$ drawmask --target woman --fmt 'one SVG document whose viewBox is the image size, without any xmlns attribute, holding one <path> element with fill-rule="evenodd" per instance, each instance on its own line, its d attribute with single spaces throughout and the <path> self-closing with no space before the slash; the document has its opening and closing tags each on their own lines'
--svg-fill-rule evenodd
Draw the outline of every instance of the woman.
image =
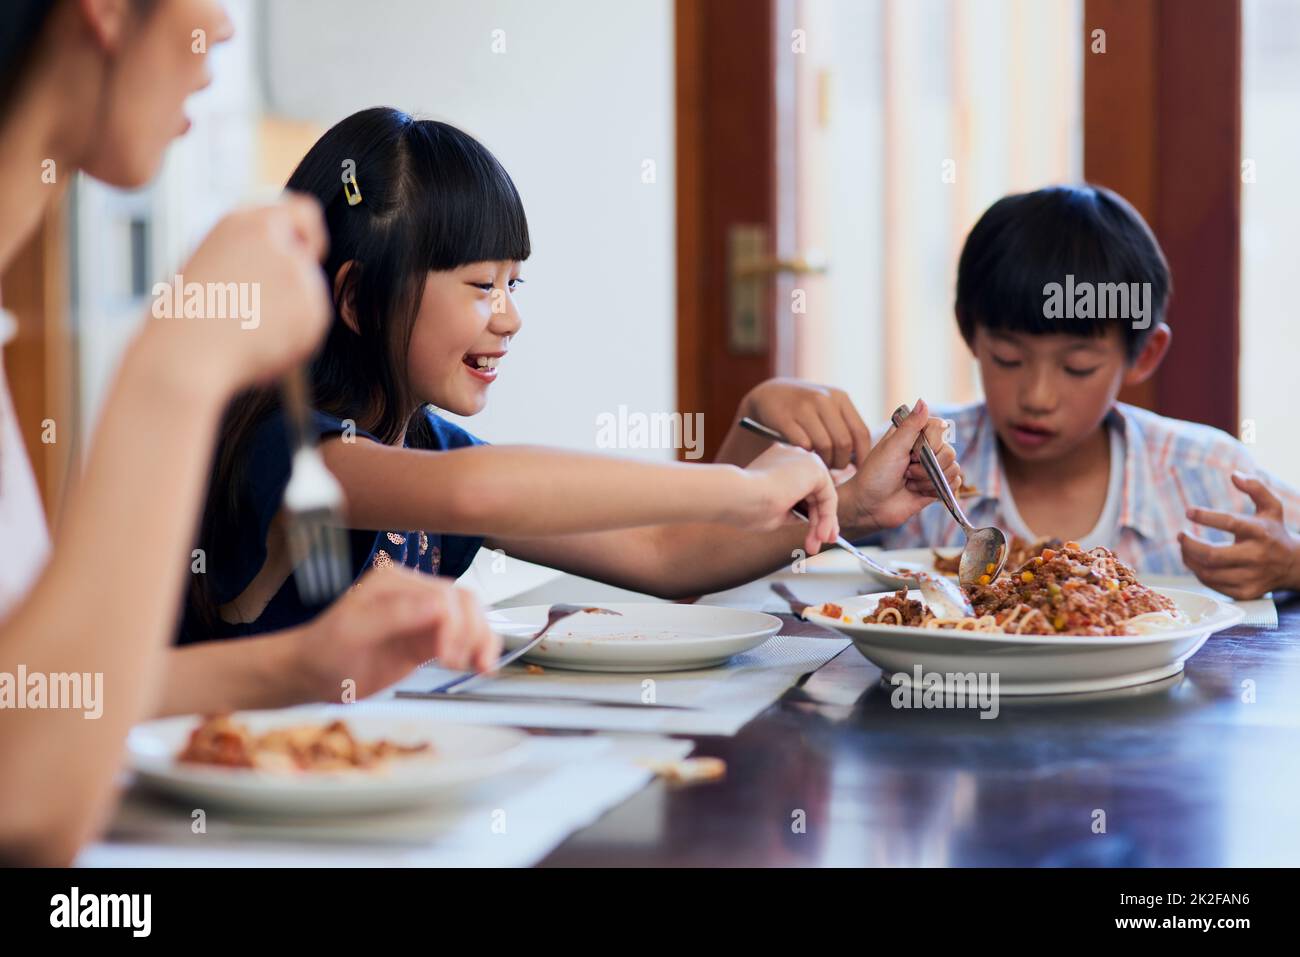
<svg viewBox="0 0 1300 957">
<path fill-rule="evenodd" d="M 81 710 L 8 710 L 0 740 L 0 860 L 66 864 L 105 821 L 127 729 L 156 709 L 217 422 L 232 394 L 303 360 L 324 331 L 331 308 L 318 264 L 326 249 L 320 210 L 313 200 L 294 198 L 224 218 L 181 270 L 187 282 L 259 283 L 263 316 L 255 332 L 223 319 L 152 320 L 130 345 L 102 410 L 83 475 L 71 495 L 52 550 L 36 517 L 41 511 L 2 375 L 0 379 L 0 657 L 0 675 L 103 673 L 102 715 L 88 721 Z M 193 51 L 194 30 L 204 31 L 207 50 L 231 36 L 231 23 L 216 0 L 17 0 L 6 5 L 6 27 L 0 39 L 0 151 L 9 188 L 0 191 L 0 270 L 6 266 L 40 222 L 48 204 L 79 169 L 114 186 L 139 187 L 156 173 L 168 142 L 187 128 L 184 99 L 207 84 L 206 54 Z M 333 635 L 355 632 L 347 620 L 364 621 L 373 648 L 352 651 L 374 683 L 441 652 L 453 666 L 490 663 L 497 647 L 472 599 L 428 577 L 395 572 L 373 577 L 302 631 L 279 637 L 281 656 L 302 648 L 313 636 L 340 653 Z M 58 186 L 36 185 L 52 161 Z"/>
</svg>

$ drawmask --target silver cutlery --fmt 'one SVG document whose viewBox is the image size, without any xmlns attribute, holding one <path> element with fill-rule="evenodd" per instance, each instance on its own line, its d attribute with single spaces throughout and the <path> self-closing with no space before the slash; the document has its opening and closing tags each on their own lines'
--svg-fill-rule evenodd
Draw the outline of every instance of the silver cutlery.
<svg viewBox="0 0 1300 957">
<path fill-rule="evenodd" d="M 921 593 L 923 602 L 939 617 L 974 617 L 974 611 L 969 601 L 959 587 L 945 577 L 932 575 L 922 571 L 898 570 L 888 568 L 857 548 L 842 536 L 837 536 L 835 543 L 838 547 L 848 552 L 869 568 L 884 576 L 914 580 Z M 739 425 L 754 433 L 783 444 L 792 445 L 782 434 L 748 417 L 742 417 Z M 801 520 L 808 522 L 808 515 L 797 505 L 791 511 Z"/>
<path fill-rule="evenodd" d="M 1005 565 L 1008 554 L 1008 545 L 1005 533 L 995 527 L 975 528 L 966 516 L 946 478 L 923 432 L 914 447 L 941 500 L 966 534 L 966 543 L 960 556 L 959 581 L 964 587 L 985 584 L 995 581 Z M 891 418 L 896 427 L 910 412 L 909 407 L 904 403 L 896 409 Z M 987 575 L 987 582 L 979 581 Z"/>
<path fill-rule="evenodd" d="M 306 374 L 302 367 L 294 367 L 282 380 L 282 391 L 286 415 L 289 421 L 292 461 L 290 478 L 283 497 L 283 505 L 288 521 L 287 536 L 298 592 L 304 602 L 314 605 L 326 604 L 348 587 L 353 581 L 342 488 L 325 464 L 316 445 L 316 434 L 311 422 Z"/>
<path fill-rule="evenodd" d="M 514 703 L 575 705 L 620 708 L 695 711 L 699 709 L 690 706 L 585 698 L 574 696 L 554 696 L 538 694 L 494 694 L 471 691 L 444 691 L 435 689 L 430 691 L 399 690 L 395 696 L 401 698 L 432 700 L 443 699 L 476 702 L 508 704 Z"/>
<path fill-rule="evenodd" d="M 597 607 L 576 605 L 565 603 L 557 603 L 550 606 L 545 625 L 522 646 L 500 657 L 490 670 L 481 674 L 471 671 L 433 688 L 426 692 L 398 692 L 399 697 L 433 697 L 447 693 L 460 694 L 464 692 L 452 692 L 475 678 L 495 675 L 503 668 L 525 655 L 540 643 L 552 626 L 564 619 L 579 613 L 621 615 L 621 613 Z"/>
</svg>

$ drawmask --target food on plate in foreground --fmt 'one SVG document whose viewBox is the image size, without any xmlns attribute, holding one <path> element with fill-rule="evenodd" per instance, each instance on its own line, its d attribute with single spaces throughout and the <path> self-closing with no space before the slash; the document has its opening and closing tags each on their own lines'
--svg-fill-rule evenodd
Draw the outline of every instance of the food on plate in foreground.
<svg viewBox="0 0 1300 957">
<path fill-rule="evenodd" d="M 411 745 L 398 744 L 385 739 L 369 742 L 357 741 L 343 720 L 326 724 L 293 726 L 271 729 L 259 736 L 227 714 L 207 717 L 191 734 L 188 742 L 176 760 L 185 763 L 286 772 L 310 771 L 373 770 L 385 767 L 392 758 L 432 754 L 432 745 L 427 742 Z"/>
<path fill-rule="evenodd" d="M 1173 601 L 1139 582 L 1134 571 L 1103 546 L 1085 551 L 1072 541 L 1057 549 L 1047 547 L 1012 573 L 991 583 L 964 589 L 976 612 L 975 618 L 938 618 L 919 601 L 907 598 L 906 590 L 882 597 L 871 614 L 862 617 L 862 623 L 885 625 L 1031 635 L 1068 635 L 1101 636 L 1134 635 L 1177 625 L 1181 621 Z M 841 606 L 822 606 L 822 614 L 838 618 L 844 614 Z"/>
</svg>

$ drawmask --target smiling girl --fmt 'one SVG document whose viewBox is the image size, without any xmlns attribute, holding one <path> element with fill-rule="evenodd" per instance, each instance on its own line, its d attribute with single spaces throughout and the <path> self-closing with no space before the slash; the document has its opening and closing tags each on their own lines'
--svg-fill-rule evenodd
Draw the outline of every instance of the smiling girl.
<svg viewBox="0 0 1300 957">
<path fill-rule="evenodd" d="M 903 428 L 887 434 L 863 460 L 840 500 L 820 458 L 798 448 L 770 447 L 743 470 L 731 465 L 654 464 L 530 447 L 491 447 L 432 412 L 430 405 L 467 417 L 481 411 L 523 324 L 514 299 L 531 245 L 522 203 L 508 174 L 482 145 L 454 127 L 377 107 L 351 116 L 330 129 L 305 157 L 286 185 L 321 199 L 331 237 L 325 269 L 333 290 L 336 318 L 310 374 L 324 458 L 345 489 L 355 571 L 398 564 L 445 576 L 460 576 L 484 542 L 516 557 L 669 598 L 712 591 L 757 577 L 834 538 L 841 523 L 855 532 L 896 525 L 931 500 L 923 473 L 911 460 L 911 447 L 929 420 L 921 402 Z M 274 391 L 256 390 L 242 396 L 227 414 L 202 530 L 209 574 L 195 577 L 182 641 L 248 635 L 299 623 L 314 614 L 298 597 L 279 509 L 289 470 L 285 425 Z M 340 174 L 354 163 L 362 201 L 350 206 Z M 792 523 L 788 510 L 806 499 L 812 520 L 808 529 Z M 957 474 L 950 447 L 940 453 L 954 480 Z M 930 433 L 937 444 L 942 423 L 934 421 Z"/>
</svg>

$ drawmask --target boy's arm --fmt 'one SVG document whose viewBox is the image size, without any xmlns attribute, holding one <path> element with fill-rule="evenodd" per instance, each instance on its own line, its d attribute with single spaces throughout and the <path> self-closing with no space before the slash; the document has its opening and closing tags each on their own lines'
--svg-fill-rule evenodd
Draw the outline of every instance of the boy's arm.
<svg viewBox="0 0 1300 957">
<path fill-rule="evenodd" d="M 844 469 L 852 463 L 860 465 L 872 447 L 872 436 L 847 394 L 841 390 L 791 378 L 774 378 L 756 385 L 741 401 L 734 420 L 717 453 L 714 461 L 745 466 L 766 449 L 767 441 L 739 427 L 739 419 L 747 416 L 781 433 L 797 446 L 816 452 L 830 469 Z"/>
<path fill-rule="evenodd" d="M 1187 518 L 1194 523 L 1230 532 L 1235 537 L 1232 544 L 1214 545 L 1186 532 L 1179 534 L 1183 560 L 1201 582 L 1235 599 L 1255 599 L 1274 589 L 1300 590 L 1300 537 L 1288 527 L 1288 522 L 1294 524 L 1300 514 L 1300 495 L 1278 481 L 1273 490 L 1260 479 L 1235 470 L 1230 477 L 1233 485 L 1250 497 L 1255 507 L 1254 516 L 1194 507 L 1187 510 Z"/>
</svg>

